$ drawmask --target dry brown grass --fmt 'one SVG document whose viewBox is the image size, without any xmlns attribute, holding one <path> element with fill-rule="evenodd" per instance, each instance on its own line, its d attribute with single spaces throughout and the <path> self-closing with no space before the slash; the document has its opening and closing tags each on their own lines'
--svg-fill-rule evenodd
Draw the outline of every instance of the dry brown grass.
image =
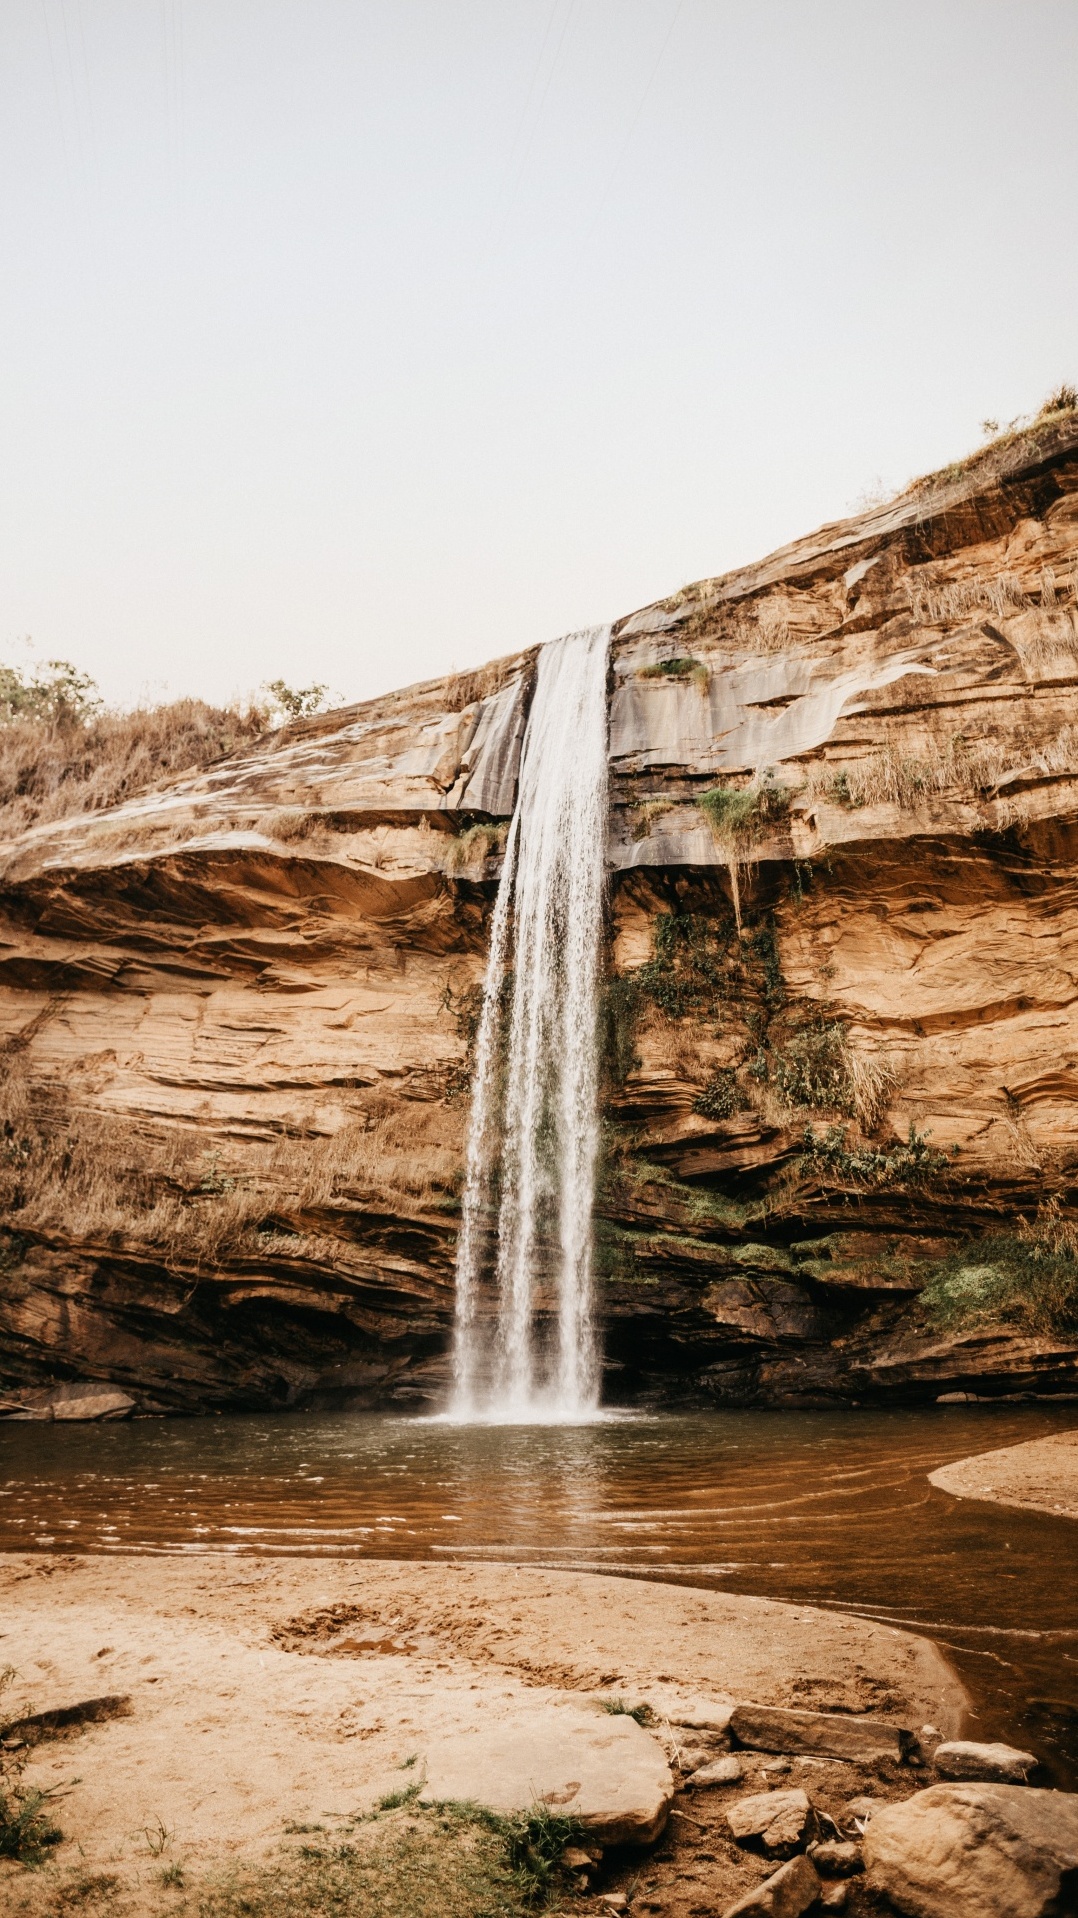
<svg viewBox="0 0 1078 1918">
<path fill-rule="evenodd" d="M 829 763 L 810 772 L 806 788 L 811 794 L 854 809 L 888 803 L 907 809 L 915 808 L 935 796 L 990 798 L 1009 775 L 1022 771 L 1045 774 L 1078 772 L 1078 726 L 1067 726 L 1051 739 L 1025 749 L 993 741 L 967 742 L 959 737 L 917 755 L 902 755 L 891 745 L 849 766 Z"/>
<path fill-rule="evenodd" d="M 489 858 L 498 856 L 504 849 L 508 834 L 508 824 L 479 822 L 472 825 L 451 839 L 447 849 L 445 863 L 447 871 L 458 872 L 481 869 Z"/>
<path fill-rule="evenodd" d="M 523 662 L 519 656 L 512 655 L 491 662 L 479 668 L 456 674 L 446 681 L 443 705 L 446 712 L 462 711 L 472 704 L 491 697 L 502 689 L 521 668 Z"/>
<path fill-rule="evenodd" d="M 290 1136 L 209 1146 L 194 1133 L 72 1107 L 61 1085 L 34 1080 L 25 1051 L 9 1048 L 0 1059 L 0 1217 L 8 1234 L 31 1230 L 79 1244 L 149 1247 L 166 1263 L 209 1270 L 228 1257 L 256 1251 L 325 1258 L 341 1248 L 314 1214 L 341 1206 L 413 1211 L 451 1204 L 458 1184 L 460 1155 L 454 1133 L 460 1121 L 440 1105 L 390 1101 L 375 1093 L 360 1116 L 330 1137 Z"/>
<path fill-rule="evenodd" d="M 16 718 L 0 726 L 0 837 L 14 837 L 32 826 L 117 805 L 144 788 L 176 774 L 200 768 L 252 742 L 266 730 L 267 713 L 259 707 L 214 707 L 198 700 L 186 699 L 129 713 L 105 713 L 66 722 L 37 718 Z"/>
</svg>

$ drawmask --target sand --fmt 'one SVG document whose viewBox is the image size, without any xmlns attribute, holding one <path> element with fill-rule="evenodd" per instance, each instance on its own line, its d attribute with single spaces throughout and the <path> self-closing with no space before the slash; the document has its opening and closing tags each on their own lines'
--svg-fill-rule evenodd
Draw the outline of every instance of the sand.
<svg viewBox="0 0 1078 1918">
<path fill-rule="evenodd" d="M 81 1856 L 88 1866 L 147 1857 L 163 1828 L 172 1852 L 200 1865 L 232 1855 L 258 1857 L 279 1841 L 284 1826 L 365 1809 L 413 1777 L 429 1743 L 446 1734 L 588 1695 L 649 1699 L 663 1712 L 700 1695 L 873 1711 L 957 1733 L 965 1704 L 960 1684 L 929 1642 L 889 1627 L 808 1607 L 613 1578 L 508 1567 L 228 1557 L 63 1557 L 11 1554 L 0 1562 L 0 1662 L 18 1670 L 10 1700 L 43 1711 L 101 1694 L 129 1694 L 132 1713 L 41 1744 L 32 1754 L 25 1778 L 49 1787 L 77 1777 L 58 1814 L 68 1838 L 59 1859 Z"/>
<path fill-rule="evenodd" d="M 1066 1432 L 969 1457 L 940 1468 L 929 1475 L 931 1484 L 955 1496 L 1040 1511 L 1071 1519 L 1078 1519 L 1078 1428 Z"/>
</svg>

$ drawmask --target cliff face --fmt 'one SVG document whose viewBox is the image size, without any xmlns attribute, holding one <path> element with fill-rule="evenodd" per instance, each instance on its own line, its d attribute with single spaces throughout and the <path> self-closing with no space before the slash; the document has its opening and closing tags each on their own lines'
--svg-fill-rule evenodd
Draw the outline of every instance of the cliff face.
<svg viewBox="0 0 1078 1918">
<path fill-rule="evenodd" d="M 596 1232 L 611 1393 L 617 1396 L 801 1399 L 1078 1389 L 1078 1338 L 1047 1294 L 1070 1254 L 1078 1134 L 1078 419 L 1071 413 L 736 575 L 701 583 L 615 628 L 610 693 L 611 976 L 607 996 L 607 1146 Z M 198 776 L 178 779 L 119 808 L 42 827 L 1 848 L 0 1370 L 11 1406 L 55 1378 L 115 1381 L 149 1411 L 336 1399 L 423 1404 L 441 1390 L 451 1313 L 469 1048 L 504 824 L 511 810 L 535 657 L 523 656 L 294 725 Z"/>
</svg>

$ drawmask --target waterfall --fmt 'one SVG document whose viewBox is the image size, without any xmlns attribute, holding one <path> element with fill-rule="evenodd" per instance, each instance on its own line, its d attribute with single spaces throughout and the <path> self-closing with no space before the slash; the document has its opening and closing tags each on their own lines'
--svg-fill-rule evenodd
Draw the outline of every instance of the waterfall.
<svg viewBox="0 0 1078 1918">
<path fill-rule="evenodd" d="M 457 1273 L 453 1415 L 518 1422 L 580 1418 L 596 1408 L 599 1394 L 599 1360 L 592 1310 L 591 1223 L 598 1141 L 598 990 L 607 825 L 607 668 L 610 628 L 603 627 L 567 636 L 542 648 L 523 750 L 516 809 L 511 822 L 495 906 L 476 1049 Z"/>
</svg>

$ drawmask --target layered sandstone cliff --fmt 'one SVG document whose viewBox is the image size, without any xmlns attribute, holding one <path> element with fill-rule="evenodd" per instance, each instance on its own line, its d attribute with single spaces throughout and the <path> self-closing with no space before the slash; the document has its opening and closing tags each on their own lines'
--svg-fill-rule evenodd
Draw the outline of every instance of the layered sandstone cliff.
<svg viewBox="0 0 1078 1918">
<path fill-rule="evenodd" d="M 985 1268 L 984 1236 L 1006 1229 L 1067 1254 L 1078 1147 L 1078 420 L 1071 412 L 739 573 L 699 584 L 615 628 L 610 687 L 610 977 L 606 1004 L 607 1144 L 596 1234 L 611 1394 L 807 1400 L 1078 1388 L 1078 1338 L 1064 1308 L 957 1315 L 925 1307 L 925 1281 L 949 1271 L 951 1305 Z M 200 774 L 176 779 L 120 807 L 43 826 L 1 848 L 0 1372 L 10 1406 L 55 1378 L 114 1381 L 149 1411 L 326 1401 L 427 1403 L 444 1384 L 475 994 L 534 670 L 523 653 L 489 668 L 291 725 Z"/>
</svg>

